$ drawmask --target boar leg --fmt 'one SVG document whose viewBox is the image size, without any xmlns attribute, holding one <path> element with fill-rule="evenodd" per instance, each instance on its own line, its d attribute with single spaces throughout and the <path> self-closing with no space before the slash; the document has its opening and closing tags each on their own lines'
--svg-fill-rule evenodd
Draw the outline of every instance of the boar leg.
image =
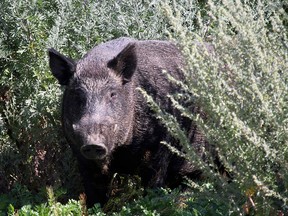
<svg viewBox="0 0 288 216">
<path fill-rule="evenodd" d="M 107 197 L 109 182 L 109 177 L 106 175 L 101 174 L 99 170 L 99 174 L 95 174 L 95 167 L 93 171 L 93 169 L 87 169 L 87 166 L 80 165 L 79 168 L 82 175 L 85 192 L 85 193 L 87 197 L 87 206 L 88 208 L 92 207 L 96 203 L 100 203 L 101 207 L 108 201 L 108 195 Z"/>
</svg>

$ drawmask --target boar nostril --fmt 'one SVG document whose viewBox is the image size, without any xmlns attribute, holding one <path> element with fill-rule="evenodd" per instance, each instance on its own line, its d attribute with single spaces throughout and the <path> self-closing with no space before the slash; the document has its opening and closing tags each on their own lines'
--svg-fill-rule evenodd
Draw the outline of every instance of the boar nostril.
<svg viewBox="0 0 288 216">
<path fill-rule="evenodd" d="M 88 159 L 102 159 L 106 156 L 107 152 L 107 149 L 104 144 L 100 143 L 102 144 L 88 144 L 81 147 L 81 152 L 84 157 Z"/>
</svg>

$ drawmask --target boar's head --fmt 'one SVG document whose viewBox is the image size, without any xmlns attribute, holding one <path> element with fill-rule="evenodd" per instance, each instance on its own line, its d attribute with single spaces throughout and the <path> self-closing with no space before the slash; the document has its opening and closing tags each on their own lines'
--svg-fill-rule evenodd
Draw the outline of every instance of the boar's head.
<svg viewBox="0 0 288 216">
<path fill-rule="evenodd" d="M 87 54 L 80 60 L 76 62 L 53 49 L 49 49 L 49 62 L 52 73 L 65 88 L 62 107 L 62 122 L 65 135 L 74 151 L 78 152 L 87 159 L 94 160 L 101 160 L 109 158 L 112 152 L 117 146 L 127 144 L 132 135 L 134 112 L 134 88 L 135 90 L 133 76 L 137 66 L 136 48 L 134 43 L 128 43 L 120 52 L 109 54 L 109 50 L 103 50 L 103 56 L 99 55 L 102 51 L 93 52 L 93 50 Z"/>
</svg>

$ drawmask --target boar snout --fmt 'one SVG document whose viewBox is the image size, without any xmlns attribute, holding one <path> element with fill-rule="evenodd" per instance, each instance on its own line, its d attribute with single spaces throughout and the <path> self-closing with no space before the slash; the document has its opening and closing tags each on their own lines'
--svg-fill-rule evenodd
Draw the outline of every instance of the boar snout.
<svg viewBox="0 0 288 216">
<path fill-rule="evenodd" d="M 81 152 L 84 157 L 88 159 L 95 160 L 99 160 L 103 159 L 107 156 L 108 152 L 107 143 L 108 145 L 108 137 L 98 132 L 96 132 L 96 133 L 88 135 L 87 138 L 86 142 L 84 144 L 80 149 Z"/>
<path fill-rule="evenodd" d="M 99 143 L 97 144 L 87 144 L 81 147 L 81 152 L 84 157 L 91 160 L 95 159 L 99 160 L 100 159 L 104 159 L 108 152 L 106 147 L 103 143 Z"/>
</svg>

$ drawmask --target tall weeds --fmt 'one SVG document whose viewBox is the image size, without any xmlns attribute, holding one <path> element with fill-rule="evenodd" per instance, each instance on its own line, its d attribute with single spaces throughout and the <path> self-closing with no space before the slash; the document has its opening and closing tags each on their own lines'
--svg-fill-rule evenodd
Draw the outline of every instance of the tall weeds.
<svg viewBox="0 0 288 216">
<path fill-rule="evenodd" d="M 131 0 L 113 1 L 54 0 L 50 1 L 32 0 L 12 1 L 4 0 L 0 2 L 0 171 L 0 212 L 10 203 L 17 207 L 25 205 L 29 210 L 28 203 L 43 203 L 43 197 L 35 196 L 49 185 L 67 190 L 67 198 L 77 197 L 82 189 L 75 161 L 61 131 L 59 116 L 61 90 L 48 70 L 46 51 L 48 47 L 53 47 L 73 58 L 79 58 L 89 49 L 103 41 L 122 36 L 128 36 L 140 39 L 166 39 L 169 35 L 179 42 L 187 61 L 186 79 L 182 81 L 170 80 L 183 88 L 182 94 L 169 96 L 181 113 L 199 124 L 210 142 L 216 147 L 222 162 L 233 177 L 232 182 L 228 184 L 222 177 L 211 170 L 212 162 L 205 163 L 190 150 L 186 135 L 172 116 L 168 116 L 154 103 L 154 110 L 160 113 L 159 117 L 185 146 L 187 158 L 194 158 L 210 178 L 203 183 L 190 182 L 194 190 L 181 196 L 181 200 L 186 200 L 184 211 L 206 215 L 212 212 L 219 215 L 254 211 L 260 215 L 271 214 L 277 210 L 287 213 L 287 194 L 288 170 L 287 163 L 288 75 L 287 4 L 285 0 L 267 1 L 211 1 L 187 1 L 183 0 L 166 2 L 145 0 L 140 2 Z M 138 202 L 135 212 L 141 209 L 149 215 L 154 214 L 156 204 L 144 199 Z M 181 102 L 200 104 L 207 118 L 195 115 Z M 127 206 L 124 215 L 131 210 Z M 79 209 L 79 203 L 75 203 L 75 208 Z M 207 158 L 213 159 L 207 152 Z M 147 100 L 153 105 L 148 95 Z M 175 197 L 169 203 L 174 203 Z"/>
<path fill-rule="evenodd" d="M 172 7 L 168 4 L 163 4 L 163 9 L 171 24 L 172 36 L 180 43 L 187 62 L 187 68 L 185 68 L 186 79 L 182 81 L 171 80 L 182 87 L 183 93 L 179 99 L 179 95 L 170 95 L 175 107 L 180 110 L 183 115 L 198 123 L 206 135 L 208 140 L 215 146 L 223 164 L 233 177 L 232 183 L 225 188 L 214 189 L 222 196 L 232 198 L 230 203 L 236 204 L 234 210 L 242 211 L 241 203 L 261 215 L 269 214 L 269 209 L 281 209 L 287 212 L 288 152 L 288 72 L 287 5 L 280 1 L 269 2 L 260 0 L 253 3 L 245 1 L 224 1 L 217 2 L 209 0 L 207 6 L 204 11 L 199 11 L 194 21 L 197 25 L 196 31 L 190 31 L 186 24 L 192 21 L 184 17 L 177 7 Z M 206 115 L 205 119 L 190 112 L 181 102 L 183 98 L 202 107 L 203 111 Z M 213 175 L 216 179 L 221 177 Z"/>
</svg>

